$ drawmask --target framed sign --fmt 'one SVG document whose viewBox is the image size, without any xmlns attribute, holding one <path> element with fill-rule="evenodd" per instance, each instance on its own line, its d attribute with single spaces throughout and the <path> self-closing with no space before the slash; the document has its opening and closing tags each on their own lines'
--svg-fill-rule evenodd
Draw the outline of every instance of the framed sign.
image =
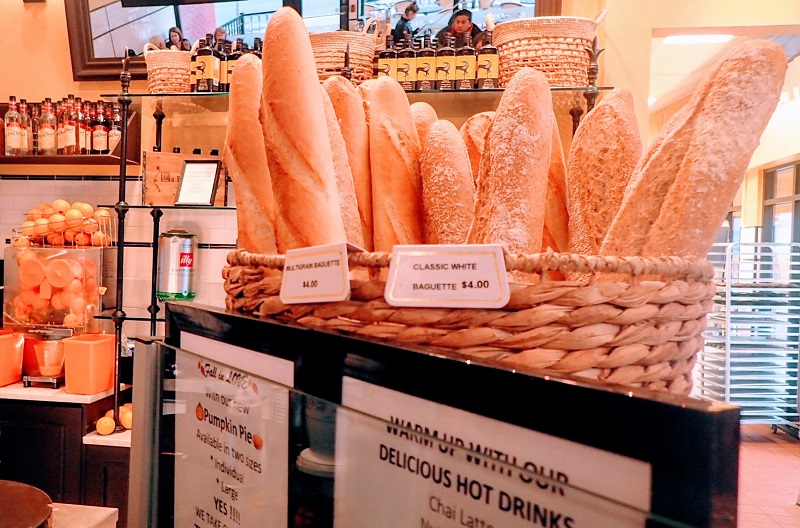
<svg viewBox="0 0 800 528">
<path fill-rule="evenodd" d="M 184 164 L 178 189 L 175 200 L 175 205 L 202 205 L 209 206 L 214 204 L 216 190 L 218 185 L 221 161 L 217 160 L 186 160 Z"/>
</svg>

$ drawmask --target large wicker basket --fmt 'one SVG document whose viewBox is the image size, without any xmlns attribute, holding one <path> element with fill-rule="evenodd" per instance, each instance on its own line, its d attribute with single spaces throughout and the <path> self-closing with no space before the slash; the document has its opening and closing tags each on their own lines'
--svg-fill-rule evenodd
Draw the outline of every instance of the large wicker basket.
<svg viewBox="0 0 800 528">
<path fill-rule="evenodd" d="M 143 52 L 147 68 L 148 88 L 149 93 L 157 94 L 166 93 L 184 93 L 190 91 L 191 61 L 192 51 L 162 50 L 150 43 L 146 43 Z"/>
<path fill-rule="evenodd" d="M 372 25 L 378 23 L 376 19 L 371 19 L 364 27 L 363 31 L 340 31 L 312 34 L 310 36 L 313 51 L 318 75 L 320 82 L 332 76 L 341 75 L 344 65 L 345 54 L 349 44 L 350 58 L 351 80 L 357 85 L 373 77 L 373 61 L 376 45 L 376 34 L 367 32 Z"/>
<path fill-rule="evenodd" d="M 714 293 L 713 268 L 709 262 L 677 258 L 603 257 L 549 253 L 506 256 L 507 270 L 538 274 L 545 279 L 534 285 L 512 285 L 511 301 L 502 309 L 402 308 L 389 306 L 383 298 L 385 283 L 379 280 L 351 281 L 351 300 L 321 304 L 285 305 L 279 299 L 283 255 L 270 256 L 231 251 L 224 272 L 227 307 L 237 311 L 318 328 L 383 339 L 401 345 L 425 346 L 475 360 L 530 370 L 546 370 L 597 380 L 610 384 L 632 386 L 688 395 L 692 385 L 691 371 L 703 342 L 702 335 Z M 362 267 L 377 269 L 388 267 L 391 255 L 380 253 L 362 253 L 349 255 L 351 269 Z M 579 274 L 586 280 L 554 281 L 546 279 L 548 270 Z"/>
<path fill-rule="evenodd" d="M 592 19 L 577 17 L 538 17 L 530 19 L 520 19 L 501 23 L 496 26 L 494 32 L 494 41 L 499 53 L 499 86 L 505 86 L 517 70 L 523 67 L 532 67 L 544 73 L 551 86 L 576 87 L 587 86 L 588 78 L 589 56 L 585 48 L 591 48 L 597 27 L 597 22 Z"/>
</svg>

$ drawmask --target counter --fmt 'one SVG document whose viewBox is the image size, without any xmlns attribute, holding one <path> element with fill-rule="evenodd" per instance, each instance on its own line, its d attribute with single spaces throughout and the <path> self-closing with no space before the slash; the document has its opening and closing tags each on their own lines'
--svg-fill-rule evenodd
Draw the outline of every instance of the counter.
<svg viewBox="0 0 800 528">
<path fill-rule="evenodd" d="M 94 431 L 83 437 L 83 444 L 86 445 L 131 448 L 131 430 L 125 430 L 125 431 L 108 435 L 101 435 L 95 431 Z"/>
<path fill-rule="evenodd" d="M 117 508 L 111 508 L 92 506 L 86 506 L 73 504 L 53 503 L 53 528 L 116 528 L 119 515 Z"/>
<path fill-rule="evenodd" d="M 86 405 L 94 403 L 103 399 L 113 394 L 113 389 L 92 395 L 69 394 L 64 387 L 54 389 L 47 387 L 24 387 L 22 383 L 18 382 L 4 387 L 0 387 L 0 399 L 34 401 L 54 403 L 68 403 Z"/>
</svg>

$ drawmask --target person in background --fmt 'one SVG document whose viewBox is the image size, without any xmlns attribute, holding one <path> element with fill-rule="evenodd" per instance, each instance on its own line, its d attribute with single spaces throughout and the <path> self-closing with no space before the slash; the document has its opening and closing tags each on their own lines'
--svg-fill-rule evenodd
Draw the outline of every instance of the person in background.
<svg viewBox="0 0 800 528">
<path fill-rule="evenodd" d="M 219 49 L 225 48 L 223 47 L 231 41 L 227 40 L 227 33 L 225 29 L 221 27 L 217 27 L 214 34 L 214 42 L 213 47 Z"/>
<path fill-rule="evenodd" d="M 192 46 L 188 40 L 183 38 L 182 31 L 177 27 L 172 27 L 169 31 L 169 49 L 183 51 L 191 51 Z"/>
<path fill-rule="evenodd" d="M 440 43 L 447 34 L 455 37 L 455 47 L 461 47 L 465 44 L 466 36 L 470 35 L 473 40 L 481 33 L 480 27 L 472 23 L 472 12 L 466 9 L 462 9 L 453 14 L 447 27 L 443 28 L 436 36 Z"/>
<path fill-rule="evenodd" d="M 404 13 L 401 17 L 392 33 L 394 42 L 397 43 L 401 40 L 410 40 L 417 31 L 412 29 L 410 23 L 416 16 L 419 9 L 415 1 L 406 7 Z"/>
</svg>

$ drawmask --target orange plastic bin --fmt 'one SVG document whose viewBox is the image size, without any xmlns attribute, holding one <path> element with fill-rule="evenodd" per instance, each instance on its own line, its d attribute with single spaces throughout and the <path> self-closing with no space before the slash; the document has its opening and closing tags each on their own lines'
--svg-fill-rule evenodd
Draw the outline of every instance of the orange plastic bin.
<svg viewBox="0 0 800 528">
<path fill-rule="evenodd" d="M 68 393 L 89 395 L 99 393 L 113 388 L 113 378 L 115 355 L 115 337 L 110 334 L 86 334 L 63 339 L 65 354 L 65 388 Z"/>
<path fill-rule="evenodd" d="M 0 386 L 8 385 L 20 381 L 22 377 L 23 337 L 12 333 L 10 330 L 0 330 Z"/>
</svg>

